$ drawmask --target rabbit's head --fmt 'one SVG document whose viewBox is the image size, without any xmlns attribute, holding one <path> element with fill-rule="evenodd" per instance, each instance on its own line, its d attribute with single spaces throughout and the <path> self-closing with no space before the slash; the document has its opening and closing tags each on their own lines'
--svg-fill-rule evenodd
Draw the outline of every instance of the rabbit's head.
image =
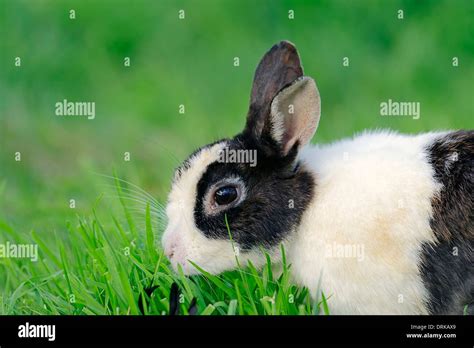
<svg viewBox="0 0 474 348">
<path fill-rule="evenodd" d="M 303 213 L 313 197 L 315 179 L 298 157 L 300 150 L 309 143 L 318 125 L 320 114 L 320 98 L 315 82 L 309 77 L 304 76 L 297 50 L 291 43 L 283 41 L 271 48 L 264 56 L 256 69 L 245 128 L 241 133 L 230 139 L 224 139 L 203 147 L 196 151 L 176 170 L 166 210 L 168 218 L 168 224 L 162 240 L 165 252 L 175 269 L 180 265 L 186 274 L 195 274 L 197 270 L 189 260 L 211 273 L 218 273 L 236 267 L 236 255 L 242 264 L 250 260 L 256 267 L 266 262 L 261 247 L 278 259 L 279 244 L 289 238 L 300 222 Z"/>
</svg>

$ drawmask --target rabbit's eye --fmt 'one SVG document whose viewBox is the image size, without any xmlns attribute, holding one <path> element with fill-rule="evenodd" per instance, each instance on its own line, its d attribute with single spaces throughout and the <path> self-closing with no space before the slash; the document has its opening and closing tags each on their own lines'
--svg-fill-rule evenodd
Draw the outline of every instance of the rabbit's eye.
<svg viewBox="0 0 474 348">
<path fill-rule="evenodd" d="M 216 190 L 214 196 L 215 202 L 219 205 L 227 205 L 231 203 L 236 200 L 238 196 L 238 192 L 236 187 L 232 186 L 225 186 Z"/>
<path fill-rule="evenodd" d="M 228 176 L 212 184 L 208 189 L 202 200 L 204 211 L 209 216 L 217 215 L 223 211 L 237 206 L 246 198 L 247 192 L 244 181 L 240 178 L 235 176 Z"/>
</svg>

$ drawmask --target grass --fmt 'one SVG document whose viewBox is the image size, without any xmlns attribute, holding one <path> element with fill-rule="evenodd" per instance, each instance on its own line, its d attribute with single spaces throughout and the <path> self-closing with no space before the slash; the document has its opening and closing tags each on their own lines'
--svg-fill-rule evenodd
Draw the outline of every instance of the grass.
<svg viewBox="0 0 474 348">
<path fill-rule="evenodd" d="M 137 196 L 126 192 L 137 191 L 132 187 L 125 187 L 121 180 L 115 179 L 115 186 L 126 222 L 122 223 L 114 216 L 109 217 L 115 228 L 105 228 L 95 211 L 100 207 L 101 196 L 89 217 L 78 217 L 75 224 L 68 223 L 66 236 L 57 235 L 54 239 L 43 240 L 34 230 L 28 235 L 19 234 L 5 222 L 0 222 L 0 237 L 3 242 L 10 240 L 23 244 L 38 244 L 41 255 L 36 263 L 26 259 L 0 258 L 0 272 L 3 276 L 5 291 L 0 299 L 0 314 L 141 315 L 156 315 L 169 314 L 174 301 L 170 301 L 170 290 L 175 282 L 180 294 L 174 294 L 181 314 L 188 314 L 192 301 L 196 304 L 197 315 L 310 315 L 329 312 L 324 294 L 318 304 L 313 302 L 307 289 L 295 286 L 290 282 L 291 265 L 287 264 L 283 247 L 282 273 L 278 276 L 273 274 L 270 256 L 266 254 L 267 264 L 259 271 L 251 263 L 243 267 L 237 259 L 238 269 L 218 276 L 210 274 L 195 265 L 201 272 L 199 276 L 185 277 L 181 271 L 173 272 L 162 250 L 157 247 L 157 232 L 154 227 L 152 212 L 159 208 L 154 201 L 146 201 L 144 214 L 145 229 L 137 227 L 138 214 L 134 214 L 131 201 L 145 202 Z M 226 219 L 228 230 L 231 237 L 231 231 Z"/>
</svg>

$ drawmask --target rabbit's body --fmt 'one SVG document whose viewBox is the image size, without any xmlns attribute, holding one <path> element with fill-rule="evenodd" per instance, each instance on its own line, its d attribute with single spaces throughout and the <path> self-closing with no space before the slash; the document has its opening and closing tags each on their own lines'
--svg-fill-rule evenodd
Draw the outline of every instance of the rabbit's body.
<svg viewBox="0 0 474 348">
<path fill-rule="evenodd" d="M 354 138 L 322 146 L 308 145 L 318 126 L 320 115 L 320 98 L 315 82 L 304 75 L 295 47 L 287 42 L 280 42 L 264 56 L 256 70 L 245 130 L 233 138 L 225 139 L 203 147 L 191 155 L 176 171 L 167 206 L 168 225 L 163 237 L 164 250 L 174 268 L 181 266 L 186 274 L 199 274 L 193 263 L 214 274 L 237 267 L 235 251 L 241 264 L 251 261 L 257 268 L 267 262 L 260 248 L 265 247 L 276 264 L 280 259 L 280 245 L 284 244 L 294 280 L 309 289 L 315 298 L 320 287 L 329 298 L 328 303 L 333 314 L 397 314 L 460 313 L 474 298 L 474 131 L 440 132 L 409 136 L 386 131 L 365 133 Z M 252 156 L 239 156 L 240 160 L 231 160 L 233 152 L 244 155 L 249 152 L 256 155 L 254 163 L 241 161 Z M 231 242 L 226 220 L 230 226 Z"/>
<path fill-rule="evenodd" d="M 436 179 L 436 170 L 431 163 L 434 155 L 430 149 L 436 141 L 449 141 L 451 133 L 431 133 L 409 136 L 383 131 L 363 134 L 352 139 L 325 146 L 309 146 L 301 152 L 301 159 L 315 175 L 315 191 L 314 198 L 303 215 L 302 221 L 287 248 L 295 279 L 302 284 L 309 286 L 313 293 L 317 291 L 321 275 L 321 287 L 334 295 L 330 302 L 333 313 L 388 314 L 421 314 L 431 312 L 427 305 L 433 302 L 436 312 L 462 311 L 459 304 L 452 303 L 453 307 L 443 308 L 430 291 L 424 261 L 423 247 L 431 244 L 436 251 L 436 243 L 440 240 L 429 224 L 437 221 L 433 209 L 434 202 L 444 189 L 444 184 Z M 450 285 L 450 289 L 446 289 L 445 298 L 450 299 L 462 290 L 464 283 L 474 287 L 474 273 L 473 264 L 465 264 L 466 260 L 458 256 L 452 262 L 439 267 L 439 280 Z M 469 140 L 471 148 L 460 149 L 440 158 L 448 169 L 460 165 L 467 166 L 461 170 L 474 172 L 474 132 L 470 132 L 470 138 L 465 137 L 463 141 Z M 464 207 L 468 198 L 473 209 L 474 176 L 471 176 L 470 186 L 464 187 L 464 192 L 447 192 L 459 196 L 464 194 Z M 465 265 L 462 274 L 465 279 L 461 280 L 453 276 L 453 265 L 457 260 Z M 464 243 L 458 245 L 458 252 L 474 261 L 473 250 L 463 250 Z M 470 168 L 458 159 L 468 156 L 469 150 L 471 158 Z M 473 234 L 474 220 L 464 222 Z M 468 234 L 467 230 L 458 232 L 453 225 L 453 234 Z M 432 262 L 438 262 L 441 258 L 435 258 Z"/>
</svg>

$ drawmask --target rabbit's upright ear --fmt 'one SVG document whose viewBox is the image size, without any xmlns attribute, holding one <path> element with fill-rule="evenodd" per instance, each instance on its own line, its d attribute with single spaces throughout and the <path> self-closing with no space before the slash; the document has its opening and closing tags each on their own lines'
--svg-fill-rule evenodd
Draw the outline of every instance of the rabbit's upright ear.
<svg viewBox="0 0 474 348">
<path fill-rule="evenodd" d="M 278 144 L 282 155 L 286 156 L 295 145 L 300 148 L 309 143 L 315 132 L 319 123 L 320 115 L 320 97 L 314 80 L 309 77 L 302 77 L 286 88 L 281 91 L 274 99 L 271 105 L 270 120 L 271 126 L 270 135 Z"/>
<path fill-rule="evenodd" d="M 283 41 L 271 48 L 264 56 L 258 66 L 255 74 L 246 126 L 244 132 L 253 137 L 265 148 L 282 156 L 286 156 L 295 145 L 300 148 L 308 143 L 316 130 L 320 115 L 320 98 L 315 82 L 310 77 L 303 77 L 303 71 L 296 48 L 289 42 Z"/>
</svg>

